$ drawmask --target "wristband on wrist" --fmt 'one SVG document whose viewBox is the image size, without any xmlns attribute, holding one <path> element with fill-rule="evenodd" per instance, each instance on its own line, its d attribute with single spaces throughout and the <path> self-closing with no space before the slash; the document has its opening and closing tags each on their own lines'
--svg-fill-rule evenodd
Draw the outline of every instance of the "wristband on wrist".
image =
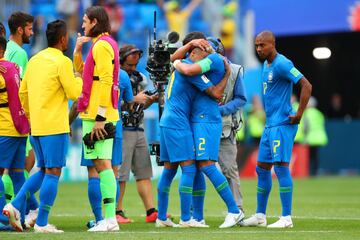
<svg viewBox="0 0 360 240">
<path fill-rule="evenodd" d="M 173 64 L 174 68 L 176 68 L 177 64 L 179 64 L 181 61 L 178 59 L 174 61 Z"/>
<path fill-rule="evenodd" d="M 106 121 L 106 118 L 100 115 L 96 115 L 95 121 L 102 121 L 100 122 Z"/>
</svg>

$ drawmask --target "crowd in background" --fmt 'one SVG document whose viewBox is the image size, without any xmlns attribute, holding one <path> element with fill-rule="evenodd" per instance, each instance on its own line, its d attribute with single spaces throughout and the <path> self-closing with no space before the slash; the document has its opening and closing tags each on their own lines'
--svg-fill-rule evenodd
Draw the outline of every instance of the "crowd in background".
<svg viewBox="0 0 360 240">
<path fill-rule="evenodd" d="M 110 16 L 112 35 L 121 45 L 131 43 L 146 51 L 149 43 L 149 36 L 152 32 L 153 22 L 153 11 L 157 11 L 157 32 L 158 38 L 165 38 L 168 32 L 174 30 L 180 33 L 180 41 L 187 32 L 194 31 L 201 31 L 207 35 L 221 38 L 226 50 L 226 55 L 231 59 L 236 59 L 237 52 L 234 46 L 238 29 L 236 25 L 239 9 L 238 1 L 232 0 L 214 0 L 210 1 L 202 0 L 173 0 L 169 1 L 159 0 L 38 0 L 12 1 L 6 0 L 1 3 L 0 20 L 4 22 L 13 9 L 21 9 L 30 13 L 35 16 L 34 27 L 34 35 L 30 45 L 24 47 L 29 52 L 29 57 L 46 47 L 45 31 L 47 22 L 59 18 L 65 19 L 68 25 L 70 42 L 66 55 L 72 58 L 72 53 L 76 40 L 77 33 L 81 31 L 82 17 L 86 8 L 92 5 L 102 5 Z M 258 145 L 264 125 L 265 118 L 260 97 L 253 95 L 244 109 L 244 128 L 236 135 L 240 147 L 245 146 L 245 150 L 239 151 L 238 162 L 240 170 L 243 164 L 240 160 L 250 152 L 253 147 Z M 360 117 L 360 107 L 357 115 L 351 116 L 343 106 L 341 93 L 334 93 L 329 100 L 328 108 L 319 113 L 327 119 L 332 119 L 348 121 Z M 75 122 L 74 135 L 74 142 L 81 143 L 80 126 L 79 122 Z M 147 59 L 145 55 L 140 61 L 137 69 L 146 74 L 145 68 Z M 309 140 L 300 140 L 299 143 L 309 144 Z M 89 51 L 85 45 L 83 52 Z M 155 130 L 150 136 L 157 135 Z M 307 128 L 304 135 L 309 133 Z M 326 145 L 325 141 L 319 145 Z M 158 107 L 154 106 L 154 112 Z M 187 24 L 176 24 L 178 22 Z M 158 117 L 154 117 L 155 122 Z M 244 64 L 243 62 L 236 63 Z M 316 105 L 311 107 L 316 108 Z"/>
</svg>

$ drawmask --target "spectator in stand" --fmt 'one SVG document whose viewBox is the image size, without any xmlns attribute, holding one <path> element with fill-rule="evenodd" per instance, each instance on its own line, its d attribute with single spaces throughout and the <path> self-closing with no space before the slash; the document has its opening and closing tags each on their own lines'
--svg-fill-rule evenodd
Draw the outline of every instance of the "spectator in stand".
<svg viewBox="0 0 360 240">
<path fill-rule="evenodd" d="M 191 0 L 188 5 L 187 5 L 183 8 L 181 8 L 180 3 L 176 0 L 172 0 L 165 3 L 164 4 L 164 0 L 157 0 L 158 5 L 162 8 L 165 13 L 168 24 L 168 27 L 170 31 L 175 31 L 179 33 L 180 37 L 181 38 L 186 37 L 185 36 L 188 32 L 188 21 L 194 9 L 200 4 L 201 0 Z"/>
<path fill-rule="evenodd" d="M 111 35 L 117 42 L 118 40 L 118 33 L 123 22 L 124 16 L 123 10 L 120 5 L 118 5 L 116 0 L 99 0 L 97 5 L 103 6 L 110 19 Z"/>
</svg>

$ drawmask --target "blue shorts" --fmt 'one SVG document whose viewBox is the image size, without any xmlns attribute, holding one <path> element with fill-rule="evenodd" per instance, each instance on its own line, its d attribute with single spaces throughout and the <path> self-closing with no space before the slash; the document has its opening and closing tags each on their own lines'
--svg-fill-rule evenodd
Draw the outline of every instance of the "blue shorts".
<svg viewBox="0 0 360 240">
<path fill-rule="evenodd" d="M 217 161 L 218 159 L 220 143 L 222 131 L 222 123 L 192 123 L 192 128 L 194 136 L 194 142 L 196 147 L 195 150 L 196 155 L 195 160 L 210 160 Z"/>
<path fill-rule="evenodd" d="M 1 155 L 0 160 L 0 168 L 5 168 L 10 169 L 14 168 L 23 169 L 25 168 L 25 157 L 26 151 L 25 153 L 27 137 L 16 137 L 4 136 L 0 136 L 0 151 Z"/>
<path fill-rule="evenodd" d="M 171 163 L 194 159 L 194 148 L 193 135 L 191 131 L 186 129 L 175 129 L 163 127 L 160 127 L 160 161 L 170 161 Z"/>
<path fill-rule="evenodd" d="M 285 162 L 289 163 L 290 162 L 294 140 L 298 127 L 298 125 L 282 125 L 273 127 L 265 128 L 259 144 L 258 162 L 272 163 L 277 162 Z"/>
<path fill-rule="evenodd" d="M 122 138 L 114 138 L 112 154 L 112 166 L 118 166 L 122 164 Z M 84 159 L 84 146 L 82 145 L 81 165 L 81 166 L 92 167 L 94 166 L 92 160 L 86 159 Z"/>
<path fill-rule="evenodd" d="M 37 158 L 37 166 L 40 168 L 55 168 L 64 167 L 66 164 L 66 155 L 68 150 L 69 142 L 69 136 L 68 132 L 63 134 L 59 134 L 43 136 L 31 136 L 31 142 Z"/>
</svg>

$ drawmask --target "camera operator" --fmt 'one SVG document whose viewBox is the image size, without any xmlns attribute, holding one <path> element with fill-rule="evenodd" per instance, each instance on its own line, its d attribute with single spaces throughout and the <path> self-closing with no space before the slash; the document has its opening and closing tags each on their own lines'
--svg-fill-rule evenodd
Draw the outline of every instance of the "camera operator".
<svg viewBox="0 0 360 240">
<path fill-rule="evenodd" d="M 122 106 L 123 132 L 123 161 L 119 171 L 120 191 L 120 196 L 117 209 L 117 218 L 119 223 L 129 223 L 132 221 L 124 215 L 122 203 L 125 191 L 126 181 L 128 181 L 130 170 L 133 172 L 136 182 L 138 192 L 143 202 L 146 212 L 146 222 L 155 222 L 157 215 L 157 211 L 154 207 L 151 178 L 152 176 L 152 169 L 148 147 L 144 131 L 143 121 L 144 115 L 144 110 L 157 100 L 157 95 L 150 95 L 144 90 L 147 84 L 147 78 L 136 70 L 137 65 L 142 54 L 142 50 L 133 45 L 124 45 L 120 50 L 120 61 L 121 69 L 127 72 L 130 78 L 134 95 L 134 104 L 125 104 Z M 123 221 L 119 221 L 122 217 Z"/>
</svg>

